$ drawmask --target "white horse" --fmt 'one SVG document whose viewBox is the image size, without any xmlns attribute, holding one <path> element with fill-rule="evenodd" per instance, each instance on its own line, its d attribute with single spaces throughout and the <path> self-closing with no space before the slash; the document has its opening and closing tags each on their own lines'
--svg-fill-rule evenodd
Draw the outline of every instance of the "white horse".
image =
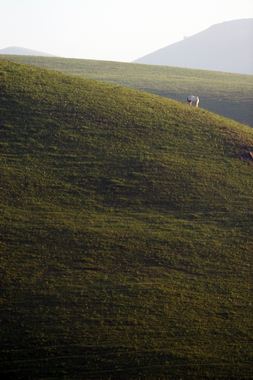
<svg viewBox="0 0 253 380">
<path fill-rule="evenodd" d="M 187 97 L 187 100 L 190 105 L 195 104 L 196 107 L 198 107 L 199 101 L 199 97 L 197 96 L 191 95 Z"/>
</svg>

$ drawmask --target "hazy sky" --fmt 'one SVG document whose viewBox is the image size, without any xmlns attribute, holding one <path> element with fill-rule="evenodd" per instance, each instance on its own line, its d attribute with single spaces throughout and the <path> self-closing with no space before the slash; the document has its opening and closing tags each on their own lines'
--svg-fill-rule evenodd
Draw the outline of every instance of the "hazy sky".
<svg viewBox="0 0 253 380">
<path fill-rule="evenodd" d="M 12 46 L 22 47 L 57 55 L 62 57 L 130 62 L 152 52 L 181 40 L 186 36 L 190 36 L 202 31 L 215 24 L 226 21 L 247 18 L 253 18 L 253 0 L 99 0 L 0 0 L 0 49 Z"/>
</svg>

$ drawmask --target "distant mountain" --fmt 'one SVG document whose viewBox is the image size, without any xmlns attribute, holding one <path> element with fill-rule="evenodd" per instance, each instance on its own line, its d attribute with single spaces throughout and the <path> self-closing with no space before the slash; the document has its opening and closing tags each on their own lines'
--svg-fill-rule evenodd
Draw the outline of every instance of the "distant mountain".
<svg viewBox="0 0 253 380">
<path fill-rule="evenodd" d="M 188 68 L 219 71 L 253 75 L 253 19 L 240 19 L 216 24 L 205 30 L 192 36 L 142 57 L 133 62 L 138 63 L 172 66 Z"/>
<path fill-rule="evenodd" d="M 41 56 L 54 57 L 56 56 L 46 53 L 29 49 L 18 47 L 12 46 L 14 47 L 8 47 L 0 50 L 0 54 L 20 55 Z"/>
</svg>

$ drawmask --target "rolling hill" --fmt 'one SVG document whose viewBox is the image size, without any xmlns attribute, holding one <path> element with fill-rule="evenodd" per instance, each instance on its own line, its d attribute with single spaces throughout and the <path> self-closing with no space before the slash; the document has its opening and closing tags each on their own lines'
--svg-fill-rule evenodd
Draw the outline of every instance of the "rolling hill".
<svg viewBox="0 0 253 380">
<path fill-rule="evenodd" d="M 160 66 L 89 60 L 24 56 L 12 55 L 3 55 L 2 58 L 35 66 L 58 71 L 69 74 L 116 84 L 135 89 L 151 93 L 179 101 L 185 103 L 187 95 L 192 93 L 197 94 L 200 98 L 200 107 L 215 113 L 235 120 L 239 122 L 253 127 L 253 76 L 248 75 L 224 73 L 212 71 L 199 70 Z"/>
<path fill-rule="evenodd" d="M 216 70 L 218 71 L 253 75 L 253 51 L 252 47 L 253 33 L 253 19 L 242 19 L 238 20 L 229 21 L 214 25 L 203 31 L 192 36 L 151 53 L 134 61 L 136 63 L 173 66 L 196 69 L 207 70 Z"/>
<path fill-rule="evenodd" d="M 253 166 L 249 153 L 253 148 L 253 132 L 250 128 L 202 109 L 140 91 L 3 60 L 0 60 L 1 93 L 1 283 L 1 376 L 6 379 L 181 379 L 250 379 L 252 375 L 252 258 Z"/>
</svg>

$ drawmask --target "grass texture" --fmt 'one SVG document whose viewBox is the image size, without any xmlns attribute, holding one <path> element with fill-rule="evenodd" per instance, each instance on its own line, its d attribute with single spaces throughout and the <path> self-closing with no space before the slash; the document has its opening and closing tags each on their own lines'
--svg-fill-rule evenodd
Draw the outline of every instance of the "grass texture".
<svg viewBox="0 0 253 380">
<path fill-rule="evenodd" d="M 202 379 L 252 379 L 253 368 L 252 329 L 252 254 L 253 168 L 251 159 L 240 160 L 253 146 L 253 132 L 251 128 L 203 109 L 189 106 L 180 102 L 128 88 L 7 61 L 0 59 L 1 102 L 1 284 L 1 374 L 6 379 Z"/>
</svg>

